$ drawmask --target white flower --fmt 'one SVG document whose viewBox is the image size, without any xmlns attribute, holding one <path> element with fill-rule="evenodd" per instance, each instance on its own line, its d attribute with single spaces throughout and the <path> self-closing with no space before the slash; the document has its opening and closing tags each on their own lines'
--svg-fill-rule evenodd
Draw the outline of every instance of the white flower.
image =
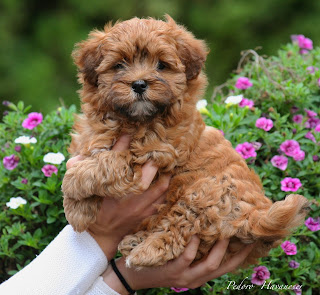
<svg viewBox="0 0 320 295">
<path fill-rule="evenodd" d="M 235 96 L 230 96 L 226 98 L 225 103 L 228 104 L 239 104 L 243 98 L 243 95 L 239 95 Z"/>
<path fill-rule="evenodd" d="M 56 164 L 60 164 L 65 160 L 65 156 L 61 153 L 60 152 L 56 153 L 49 152 L 51 153 L 48 153 L 44 156 L 43 161 L 47 163 Z"/>
<path fill-rule="evenodd" d="M 36 143 L 37 141 L 37 139 L 35 137 L 21 136 L 17 138 L 16 138 L 14 142 L 20 144 L 25 144 Z"/>
<path fill-rule="evenodd" d="M 21 197 L 13 197 L 9 199 L 11 200 L 10 201 L 6 203 L 6 206 L 12 209 L 17 209 L 18 207 L 27 203 L 27 201 Z"/>
<path fill-rule="evenodd" d="M 204 98 L 203 100 L 199 100 L 196 105 L 197 110 L 202 110 L 200 109 L 206 108 L 207 104 L 207 102 Z"/>
</svg>

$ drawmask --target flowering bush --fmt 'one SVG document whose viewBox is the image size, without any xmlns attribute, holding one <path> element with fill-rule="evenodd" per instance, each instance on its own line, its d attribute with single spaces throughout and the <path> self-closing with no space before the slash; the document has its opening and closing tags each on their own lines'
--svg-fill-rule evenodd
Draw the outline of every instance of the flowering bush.
<svg viewBox="0 0 320 295">
<path fill-rule="evenodd" d="M 267 196 L 275 201 L 284 199 L 285 195 L 292 192 L 304 195 L 311 201 L 311 210 L 304 224 L 300 227 L 267 257 L 261 259 L 259 264 L 233 274 L 227 274 L 193 290 L 187 288 L 164 288 L 139 291 L 139 294 L 166 294 L 180 292 L 184 294 L 285 294 L 320 294 L 319 270 L 320 266 L 319 234 L 320 230 L 320 210 L 319 206 L 320 190 L 319 178 L 320 172 L 320 48 L 314 48 L 311 40 L 301 35 L 293 37 L 293 43 L 282 48 L 277 56 L 264 59 L 252 50 L 245 52 L 242 57 L 236 73 L 229 81 L 215 89 L 211 102 L 200 101 L 197 106 L 204 117 L 206 124 L 218 128 L 247 162 L 260 176 Z M 11 111 L 6 113 L 4 123 L 0 124 L 0 138 L 2 166 L 0 170 L 0 226 L 2 234 L 0 238 L 0 275 L 2 280 L 24 266 L 49 243 L 66 223 L 63 212 L 60 186 L 65 170 L 66 147 L 70 144 L 69 134 L 73 119 L 74 106 L 69 109 L 62 108 L 44 117 L 38 113 L 28 113 L 30 109 L 23 106 L 21 102 L 16 106 L 11 103 L 6 102 Z"/>
<path fill-rule="evenodd" d="M 17 105 L 7 102 L 3 102 L 11 111 L 4 113 L 3 121 L 0 125 L 0 157 L 1 161 L 0 174 L 0 228 L 1 232 L 0 243 L 0 281 L 2 281 L 30 262 L 58 233 L 66 223 L 62 205 L 61 181 L 66 169 L 64 155 L 68 154 L 66 150 L 70 143 L 70 129 L 73 123 L 73 115 L 76 107 L 60 108 L 43 118 L 42 114 L 33 112 L 28 114 L 30 107 L 25 108 L 22 102 Z"/>
</svg>

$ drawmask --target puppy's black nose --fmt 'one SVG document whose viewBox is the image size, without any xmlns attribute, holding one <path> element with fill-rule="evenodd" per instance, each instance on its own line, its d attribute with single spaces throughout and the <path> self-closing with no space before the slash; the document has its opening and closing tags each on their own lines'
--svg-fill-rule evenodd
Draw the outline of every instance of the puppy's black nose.
<svg viewBox="0 0 320 295">
<path fill-rule="evenodd" d="M 142 80 L 137 80 L 139 81 L 134 81 L 132 84 L 132 88 L 136 93 L 141 94 L 146 90 L 148 86 L 146 81 Z"/>
</svg>

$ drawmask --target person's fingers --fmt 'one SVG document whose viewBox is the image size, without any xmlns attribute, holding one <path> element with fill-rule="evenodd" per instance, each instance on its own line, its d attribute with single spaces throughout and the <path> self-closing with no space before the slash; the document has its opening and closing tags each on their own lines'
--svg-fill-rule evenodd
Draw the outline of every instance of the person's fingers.
<svg viewBox="0 0 320 295">
<path fill-rule="evenodd" d="M 178 258 L 173 261 L 174 267 L 178 270 L 183 270 L 185 269 L 192 263 L 196 256 L 199 246 L 200 242 L 200 238 L 198 236 L 194 235 L 191 239 L 189 243 L 186 247 L 184 251 Z"/>
<path fill-rule="evenodd" d="M 129 149 L 131 138 L 131 136 L 127 134 L 125 134 L 121 136 L 120 137 L 114 145 L 112 149 L 114 151 L 124 151 L 128 149 Z"/>
<path fill-rule="evenodd" d="M 152 204 L 160 197 L 165 193 L 169 186 L 170 181 L 171 177 L 170 175 L 161 175 L 154 185 L 153 184 L 148 190 L 147 189 L 143 195 L 143 197 L 146 201 L 145 205 L 148 206 Z"/>
<path fill-rule="evenodd" d="M 67 161 L 66 166 L 67 170 L 71 168 L 76 162 L 83 160 L 84 157 L 80 155 L 78 155 L 76 156 L 71 158 Z"/>
<path fill-rule="evenodd" d="M 146 190 L 148 189 L 156 174 L 158 170 L 153 161 L 149 161 L 143 165 L 142 168 L 141 186 Z"/>
</svg>

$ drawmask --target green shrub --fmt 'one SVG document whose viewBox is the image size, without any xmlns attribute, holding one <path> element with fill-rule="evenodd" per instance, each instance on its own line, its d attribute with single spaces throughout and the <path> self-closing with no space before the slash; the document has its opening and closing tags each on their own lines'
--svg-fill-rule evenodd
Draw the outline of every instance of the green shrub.
<svg viewBox="0 0 320 295">
<path fill-rule="evenodd" d="M 316 127 L 320 122 L 320 80 L 320 48 L 313 49 L 302 55 L 296 43 L 282 47 L 277 57 L 263 58 L 251 50 L 244 53 L 236 74 L 222 86 L 215 89 L 211 102 L 206 106 L 199 107 L 207 125 L 213 126 L 223 131 L 226 137 L 240 153 L 243 142 L 251 148 L 242 152 L 250 152 L 246 161 L 261 177 L 266 195 L 275 201 L 281 200 L 292 191 L 306 196 L 312 203 L 308 217 L 314 218 L 313 232 L 305 224 L 297 229 L 287 240 L 296 245 L 297 253 L 293 256 L 285 254 L 281 247 L 272 250 L 269 257 L 261 259 L 259 265 L 266 267 L 271 274 L 264 289 L 254 284 L 251 290 L 235 289 L 235 285 L 250 285 L 254 267 L 241 271 L 236 274 L 228 274 L 214 280 L 195 290 L 186 291 L 191 294 L 248 294 L 271 294 L 273 285 L 302 285 L 302 293 L 307 294 L 320 293 L 319 271 L 320 267 L 319 232 L 317 227 L 320 210 L 319 205 L 320 191 L 318 178 L 320 174 L 320 133 Z M 66 149 L 70 141 L 69 134 L 73 121 L 74 106 L 67 109 L 63 107 L 46 116 L 42 122 L 30 131 L 21 126 L 29 110 L 20 102 L 17 106 L 9 102 L 9 110 L 0 126 L 0 158 L 5 160 L 0 171 L 0 229 L 2 234 L 0 240 L 0 279 L 4 280 L 31 261 L 59 232 L 66 223 L 63 212 L 60 186 L 65 170 L 65 160 L 60 164 L 52 164 L 58 169 L 44 170 L 52 176 L 47 178 L 42 170 L 45 164 L 44 157 L 48 152 L 61 153 L 67 157 Z M 19 144 L 21 151 L 14 140 L 23 135 L 37 138 L 37 143 Z M 140 294 L 167 294 L 175 291 L 165 288 L 139 291 Z M 9 202 L 12 197 L 21 197 L 27 202 L 12 210 Z M 247 77 L 252 85 L 246 89 L 239 89 L 236 83 L 240 77 Z M 234 103 L 235 98 L 239 100 L 239 95 L 254 102 L 254 107 L 243 106 L 245 101 Z M 276 167 L 273 159 L 275 155 L 286 157 L 285 163 L 278 163 L 283 170 Z M 289 141 L 293 146 L 299 144 L 294 151 L 285 150 L 283 143 Z M 292 259 L 301 264 L 294 269 L 288 265 Z M 284 294 L 295 292 L 276 289 L 275 293 Z M 263 117 L 260 128 L 256 127 L 257 120 Z M 225 103 L 226 98 L 233 103 Z M 280 184 L 285 178 L 287 183 Z M 10 170 L 3 167 L 14 168 Z"/>
</svg>

